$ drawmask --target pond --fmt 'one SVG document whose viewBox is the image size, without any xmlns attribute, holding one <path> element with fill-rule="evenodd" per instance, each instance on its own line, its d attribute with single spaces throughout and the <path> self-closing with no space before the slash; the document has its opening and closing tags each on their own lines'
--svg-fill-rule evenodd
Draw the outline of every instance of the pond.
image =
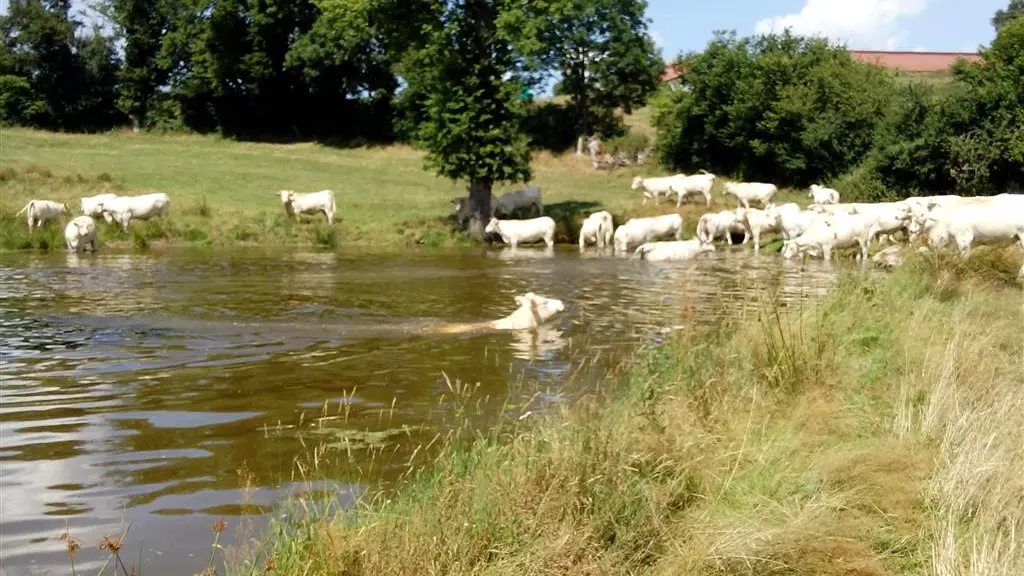
<svg viewBox="0 0 1024 576">
<path fill-rule="evenodd" d="M 496 249 L 306 252 L 260 249 L 203 250 L 175 249 L 130 254 L 104 251 L 97 255 L 7 253 L 0 256 L 0 341 L 2 345 L 0 400 L 0 554 L 5 575 L 69 572 L 59 537 L 67 525 L 84 547 L 75 561 L 79 570 L 97 570 L 104 559 L 94 545 L 105 534 L 116 535 L 125 523 L 133 522 L 125 556 L 136 563 L 140 552 L 147 576 L 201 571 L 210 549 L 212 521 L 223 516 L 233 528 L 245 514 L 257 525 L 273 504 L 306 484 L 294 475 L 295 459 L 326 439 L 371 456 L 351 477 L 332 478 L 353 492 L 402 475 L 416 447 L 429 443 L 464 410 L 484 427 L 503 409 L 523 417 L 599 384 L 608 370 L 666 327 L 704 325 L 758 311 L 761 297 L 777 297 L 789 305 L 824 293 L 835 280 L 835 268 L 818 260 L 799 264 L 741 248 L 723 249 L 690 263 L 654 263 L 587 253 L 561 246 L 556 249 Z M 514 310 L 513 296 L 530 291 L 565 301 L 566 311 L 538 333 L 430 334 L 425 325 L 496 319 Z M 471 397 L 459 399 L 453 388 L 471 386 Z"/>
</svg>

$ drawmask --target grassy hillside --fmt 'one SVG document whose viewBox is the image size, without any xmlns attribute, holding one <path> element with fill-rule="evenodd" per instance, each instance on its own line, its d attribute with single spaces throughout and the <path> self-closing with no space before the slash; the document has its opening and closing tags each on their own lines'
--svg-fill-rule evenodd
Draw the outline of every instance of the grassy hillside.
<svg viewBox="0 0 1024 576">
<path fill-rule="evenodd" d="M 880 576 L 884 575 L 1001 576 L 1024 573 L 1024 480 L 1024 340 L 1019 336 L 1024 316 L 1019 289 L 1005 287 L 1016 267 L 996 254 L 994 261 L 912 260 L 907 267 L 875 281 L 850 274 L 821 302 L 799 311 L 764 302 L 762 313 L 709 333 L 685 330 L 642 350 L 624 374 L 602 388 L 615 392 L 596 396 L 521 428 L 452 441 L 437 462 L 393 491 L 372 495 L 353 512 L 323 516 L 317 499 L 296 502 L 291 516 L 276 523 L 273 537 L 233 570 L 238 573 L 321 574 L 619 574 Z M 329 478 L 330 453 L 317 451 L 317 461 Z"/>
<path fill-rule="evenodd" d="M 168 220 L 134 223 L 128 235 L 103 226 L 103 242 L 132 242 L 142 245 L 155 241 L 205 244 L 264 243 L 400 245 L 419 242 L 434 245 L 459 242 L 446 221 L 452 197 L 465 195 L 465 185 L 438 178 L 423 169 L 423 154 L 406 146 L 340 149 L 313 144 L 242 143 L 209 136 L 116 133 L 97 135 L 59 134 L 13 128 L 2 133 L 0 160 L 0 246 L 7 249 L 60 244 L 60 232 L 55 225 L 46 233 L 27 239 L 25 221 L 10 218 L 32 197 L 66 202 L 79 214 L 78 198 L 106 191 L 129 194 L 161 191 L 170 194 L 172 215 Z M 562 241 L 572 240 L 577 222 L 592 210 L 607 209 L 619 218 L 662 213 L 675 209 L 663 202 L 659 208 L 641 206 L 639 193 L 629 190 L 632 176 L 661 174 L 654 166 L 605 172 L 594 172 L 588 159 L 542 153 L 535 155 L 533 183 L 542 187 L 547 213 L 560 222 Z M 328 229 L 322 216 L 294 226 L 286 219 L 276 193 L 280 189 L 312 191 L 326 188 L 335 190 L 339 223 Z M 681 211 L 691 232 L 704 206 L 688 206 Z M 495 193 L 517 188 L 506 184 Z M 723 199 L 716 191 L 716 203 Z"/>
</svg>

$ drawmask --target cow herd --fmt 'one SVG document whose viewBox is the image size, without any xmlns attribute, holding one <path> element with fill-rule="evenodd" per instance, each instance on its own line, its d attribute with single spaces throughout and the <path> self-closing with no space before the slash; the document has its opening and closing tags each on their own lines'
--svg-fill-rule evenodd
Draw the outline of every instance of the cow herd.
<svg viewBox="0 0 1024 576">
<path fill-rule="evenodd" d="M 695 238 L 683 240 L 683 218 L 677 213 L 630 219 L 613 230 L 612 217 L 606 210 L 590 214 L 581 226 L 578 241 L 581 252 L 594 244 L 599 249 L 612 248 L 614 253 L 650 260 L 688 260 L 715 249 L 715 243 L 721 239 L 731 244 L 732 235 L 743 235 L 742 245 L 752 242 L 755 253 L 761 251 L 763 234 L 776 234 L 782 238 L 782 254 L 785 259 L 807 256 L 830 260 L 837 249 L 857 248 L 857 259 L 866 261 L 873 241 L 893 243 L 901 236 L 909 243 L 923 236 L 929 248 L 941 249 L 952 242 L 963 256 L 969 255 L 972 245 L 1018 243 L 1024 252 L 1024 195 L 1006 193 L 993 196 L 971 197 L 952 195 L 910 197 L 902 201 L 863 203 L 841 203 L 838 190 L 814 184 L 808 190 L 809 206 L 805 209 L 796 203 L 776 204 L 778 189 L 774 184 L 755 182 L 727 182 L 722 185 L 722 196 L 736 200 L 737 208 L 702 215 L 697 221 Z M 703 171 L 699 174 L 651 178 L 635 177 L 630 188 L 642 191 L 643 205 L 650 199 L 657 204 L 662 196 L 677 199 L 677 208 L 689 196 L 701 197 L 709 207 L 716 176 Z M 491 219 L 485 231 L 497 233 L 505 243 L 514 248 L 521 244 L 543 241 L 550 247 L 556 224 L 549 216 L 522 220 Z M 895 244 L 877 253 L 871 260 L 886 266 L 903 261 Z"/>
<path fill-rule="evenodd" d="M 119 196 L 115 194 L 106 193 L 80 199 L 81 215 L 70 219 L 64 230 L 67 249 L 77 252 L 83 251 L 88 247 L 96 251 L 97 230 L 94 218 L 102 217 L 107 223 L 115 223 L 127 232 L 131 220 L 146 220 L 167 214 L 170 206 L 170 197 L 165 193 L 154 193 L 132 196 Z M 300 214 L 324 214 L 329 224 L 333 224 L 336 209 L 333 191 L 327 190 L 304 194 L 300 194 L 290 190 L 281 190 L 273 194 L 280 200 L 289 217 L 295 218 Z M 63 215 L 72 215 L 67 204 L 48 200 L 32 199 L 15 216 L 26 214 L 29 232 L 51 221 L 59 221 Z"/>
<path fill-rule="evenodd" d="M 900 234 L 910 242 L 924 236 L 929 247 L 938 250 L 952 242 L 964 256 L 977 244 L 1019 243 L 1024 251 L 1024 195 L 1007 193 L 985 197 L 939 196 L 911 197 L 897 202 L 841 203 L 839 191 L 813 183 L 808 190 L 809 205 L 806 209 L 795 203 L 776 204 L 777 186 L 759 182 L 725 182 L 721 188 L 723 197 L 735 200 L 736 209 L 703 214 L 696 224 L 695 237 L 683 240 L 684 219 L 677 213 L 630 219 L 615 229 L 611 213 L 602 210 L 588 215 L 579 232 L 578 242 L 581 252 L 591 246 L 647 260 L 687 260 L 715 250 L 715 243 L 723 239 L 731 245 L 732 235 L 743 235 L 742 244 L 752 243 L 755 253 L 760 251 L 765 233 L 782 237 L 782 256 L 787 259 L 808 256 L 830 260 L 835 250 L 856 247 L 858 260 L 867 260 L 872 242 L 894 242 Z M 104 194 L 80 199 L 81 215 L 71 218 L 64 230 L 68 250 L 96 249 L 96 226 L 93 219 L 100 216 L 127 231 L 131 220 L 145 220 L 168 213 L 170 199 L 164 192 L 132 196 Z M 515 249 L 521 244 L 543 242 L 548 248 L 554 244 L 557 223 L 544 213 L 540 188 L 529 187 L 492 198 L 493 215 L 483 231 Z M 642 192 L 643 203 L 675 196 L 677 208 L 688 197 L 696 197 L 710 207 L 716 176 L 703 170 L 699 174 L 633 179 L 631 188 Z M 330 190 L 301 194 L 289 189 L 275 192 L 289 217 L 322 213 L 332 225 L 336 211 L 334 193 Z M 33 198 L 17 215 L 26 214 L 29 230 L 72 213 L 67 204 Z M 468 196 L 452 199 L 456 219 L 463 223 L 471 215 Z M 876 255 L 876 260 L 895 261 L 898 250 L 888 248 Z M 503 218 L 525 211 L 539 216 L 525 219 Z"/>
</svg>

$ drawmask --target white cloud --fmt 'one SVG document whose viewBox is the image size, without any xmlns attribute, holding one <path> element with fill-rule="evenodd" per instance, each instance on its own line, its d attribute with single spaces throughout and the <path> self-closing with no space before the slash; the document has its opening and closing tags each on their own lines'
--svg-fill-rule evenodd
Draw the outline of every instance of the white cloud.
<svg viewBox="0 0 1024 576">
<path fill-rule="evenodd" d="M 923 13 L 930 0 L 806 0 L 805 4 L 799 13 L 771 17 L 760 20 L 755 26 L 755 34 L 783 31 L 787 27 L 797 34 L 826 36 L 836 41 L 844 42 L 852 49 L 896 49 L 905 45 L 907 36 L 901 25 L 904 19 L 916 17 Z"/>
</svg>

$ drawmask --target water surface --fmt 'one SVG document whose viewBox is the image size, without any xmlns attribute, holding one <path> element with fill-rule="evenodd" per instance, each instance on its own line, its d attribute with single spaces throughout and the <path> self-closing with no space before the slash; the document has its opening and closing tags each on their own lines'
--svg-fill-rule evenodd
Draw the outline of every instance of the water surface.
<svg viewBox="0 0 1024 576">
<path fill-rule="evenodd" d="M 393 480 L 404 471 L 415 448 L 428 442 L 468 409 L 484 424 L 503 407 L 521 417 L 599 383 L 602 375 L 665 327 L 708 325 L 727 317 L 756 313 L 759 298 L 776 296 L 790 305 L 824 293 L 835 279 L 833 268 L 815 260 L 802 265 L 744 249 L 720 250 L 692 263 L 652 263 L 559 249 L 378 252 L 296 252 L 281 250 L 171 250 L 140 254 L 0 254 L 0 377 L 0 562 L 6 575 L 69 572 L 58 538 L 66 523 L 85 547 L 76 560 L 80 570 L 97 569 L 103 560 L 94 543 L 133 521 L 125 556 L 136 562 L 141 551 L 146 575 L 198 573 L 209 551 L 211 521 L 224 516 L 235 529 L 242 513 L 261 513 L 305 483 L 294 482 L 295 458 L 326 439 L 348 438 L 354 451 L 369 454 L 360 442 L 386 447 L 350 476 L 333 478 L 346 491 Z M 513 296 L 530 291 L 564 300 L 568 309 L 541 332 L 432 335 L 423 327 L 439 323 L 480 321 L 502 317 L 515 308 Z M 453 398 L 454 381 L 472 386 L 468 403 Z M 242 492 L 243 477 L 255 488 Z"/>
</svg>

